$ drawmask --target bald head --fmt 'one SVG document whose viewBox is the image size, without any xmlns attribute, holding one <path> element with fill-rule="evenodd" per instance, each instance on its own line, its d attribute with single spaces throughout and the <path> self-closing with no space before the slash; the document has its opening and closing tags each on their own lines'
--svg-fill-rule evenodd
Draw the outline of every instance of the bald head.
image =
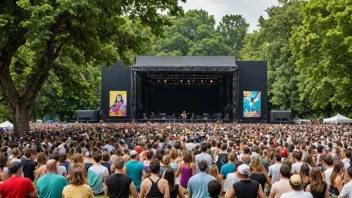
<svg viewBox="0 0 352 198">
<path fill-rule="evenodd" d="M 57 164 L 56 160 L 52 159 L 50 160 L 48 160 L 46 164 L 47 168 L 47 171 L 50 172 L 56 172 L 56 164 Z"/>
</svg>

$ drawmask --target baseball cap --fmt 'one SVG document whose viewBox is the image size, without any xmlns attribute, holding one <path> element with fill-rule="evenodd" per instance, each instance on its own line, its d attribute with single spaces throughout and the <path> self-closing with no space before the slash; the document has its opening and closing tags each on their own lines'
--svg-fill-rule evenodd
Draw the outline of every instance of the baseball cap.
<svg viewBox="0 0 352 198">
<path fill-rule="evenodd" d="M 300 175 L 296 174 L 292 175 L 290 178 L 290 182 L 294 185 L 296 186 L 301 185 L 301 179 Z"/>
<path fill-rule="evenodd" d="M 281 150 L 280 153 L 281 157 L 286 157 L 287 155 L 287 150 L 285 149 Z"/>
<path fill-rule="evenodd" d="M 137 152 L 137 153 L 141 153 L 142 151 L 142 150 L 141 146 L 136 146 L 135 149 Z"/>
<path fill-rule="evenodd" d="M 131 150 L 130 152 L 130 156 L 134 156 L 137 155 L 137 151 L 135 150 Z"/>
<path fill-rule="evenodd" d="M 250 174 L 250 168 L 247 164 L 243 164 L 238 167 L 238 171 L 242 174 Z"/>
</svg>

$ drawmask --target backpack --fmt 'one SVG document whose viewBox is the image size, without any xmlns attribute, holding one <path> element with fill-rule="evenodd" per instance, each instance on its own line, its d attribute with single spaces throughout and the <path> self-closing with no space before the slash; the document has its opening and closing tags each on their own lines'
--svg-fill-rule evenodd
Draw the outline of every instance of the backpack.
<svg viewBox="0 0 352 198">
<path fill-rule="evenodd" d="M 226 164 L 228 163 L 228 154 L 226 153 L 222 153 L 218 155 L 218 159 L 216 164 L 220 173 L 221 170 L 221 167 Z"/>
</svg>

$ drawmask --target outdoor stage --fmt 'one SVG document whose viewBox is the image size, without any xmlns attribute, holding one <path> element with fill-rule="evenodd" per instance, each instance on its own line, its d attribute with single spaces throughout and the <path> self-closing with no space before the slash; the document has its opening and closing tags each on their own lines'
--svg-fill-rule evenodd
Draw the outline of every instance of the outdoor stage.
<svg viewBox="0 0 352 198">
<path fill-rule="evenodd" d="M 228 56 L 207 56 L 203 57 L 189 56 L 168 57 L 154 56 L 136 56 L 135 64 L 128 68 L 124 67 L 120 61 L 109 69 L 103 68 L 101 108 L 101 119 L 110 122 L 224 122 L 232 122 L 236 121 L 243 122 L 262 122 L 267 119 L 267 71 L 266 62 L 260 61 L 236 61 L 234 57 Z"/>
</svg>

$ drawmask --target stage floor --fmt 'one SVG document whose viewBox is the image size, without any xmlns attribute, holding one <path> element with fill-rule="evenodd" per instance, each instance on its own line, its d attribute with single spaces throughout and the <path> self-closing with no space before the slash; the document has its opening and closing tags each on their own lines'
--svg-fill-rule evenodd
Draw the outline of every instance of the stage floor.
<svg viewBox="0 0 352 198">
<path fill-rule="evenodd" d="M 147 122 L 164 123 L 213 123 L 220 122 L 227 123 L 231 121 L 230 119 L 137 119 L 136 122 L 143 123 Z"/>
</svg>

